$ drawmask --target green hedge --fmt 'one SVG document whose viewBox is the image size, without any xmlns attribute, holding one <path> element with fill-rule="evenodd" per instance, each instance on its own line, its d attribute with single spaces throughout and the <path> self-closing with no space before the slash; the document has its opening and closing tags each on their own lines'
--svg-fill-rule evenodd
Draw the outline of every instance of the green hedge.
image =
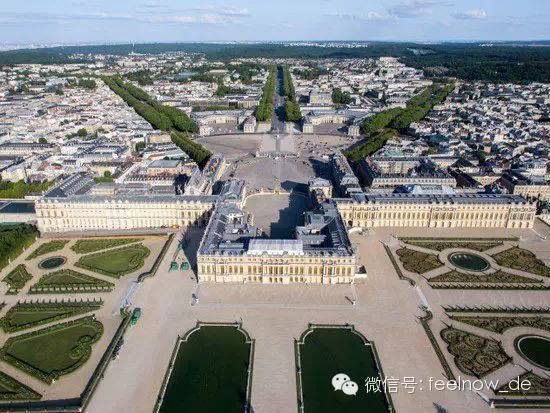
<svg viewBox="0 0 550 413">
<path fill-rule="evenodd" d="M 118 95 L 141 116 L 156 129 L 165 131 L 176 130 L 182 132 L 187 132 L 194 133 L 198 132 L 198 127 L 194 121 L 184 112 L 177 108 L 161 104 L 151 97 L 143 90 L 128 82 L 125 82 L 118 77 L 103 76 L 102 80 Z"/>
<path fill-rule="evenodd" d="M 21 302 L 10 308 L 2 319 L 0 319 L 0 326 L 6 333 L 11 333 L 27 329 L 89 312 L 97 310 L 102 307 L 103 301 L 99 301 L 35 302 Z"/>
<path fill-rule="evenodd" d="M 51 272 L 42 276 L 37 283 L 30 287 L 29 294 L 64 294 L 76 292 L 86 292 L 84 293 L 111 291 L 114 287 L 113 283 L 75 271 L 71 269 L 62 269 L 57 271 Z"/>
<path fill-rule="evenodd" d="M 20 264 L 12 270 L 9 274 L 1 280 L 10 286 L 6 294 L 17 294 L 26 284 L 26 283 L 32 279 L 32 275 L 27 271 L 25 265 Z"/>
<path fill-rule="evenodd" d="M 14 401 L 35 400 L 39 400 L 43 397 L 41 395 L 12 377 L 0 371 L 0 400 L 5 401 Z"/>
</svg>

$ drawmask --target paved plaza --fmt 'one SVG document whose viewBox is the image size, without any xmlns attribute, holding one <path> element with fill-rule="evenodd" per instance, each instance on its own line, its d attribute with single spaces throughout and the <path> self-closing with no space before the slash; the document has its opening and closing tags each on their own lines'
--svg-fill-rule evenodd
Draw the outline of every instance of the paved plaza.
<svg viewBox="0 0 550 413">
<path fill-rule="evenodd" d="M 308 198 L 300 193 L 294 193 L 290 194 L 259 194 L 249 197 L 246 202 L 245 210 L 253 216 L 254 221 L 254 225 L 261 229 L 266 236 L 279 239 L 294 239 L 295 235 L 294 231 L 295 227 L 304 223 L 303 214 L 308 208 Z"/>
<path fill-rule="evenodd" d="M 293 342 L 311 323 L 328 324 L 353 324 L 356 329 L 376 344 L 384 374 L 398 378 L 413 377 L 426 383 L 430 378 L 443 379 L 443 369 L 418 319 L 424 313 L 420 308 L 425 297 L 437 320 L 441 315 L 441 305 L 524 305 L 537 306 L 548 305 L 546 292 L 433 290 L 413 288 L 408 282 L 399 279 L 386 253 L 382 242 L 390 242 L 396 236 L 418 236 L 420 231 L 413 229 L 387 229 L 352 235 L 361 262 L 366 268 L 369 277 L 364 283 L 343 287 L 279 285 L 275 286 L 243 285 L 197 285 L 191 278 L 192 273 L 168 272 L 169 261 L 177 245 L 173 243 L 155 278 L 147 280 L 137 293 L 135 304 L 145 310 L 139 324 L 128 331 L 120 358 L 112 363 L 89 408 L 92 413 L 119 412 L 131 404 L 134 412 L 150 412 L 154 406 L 176 338 L 195 326 L 196 322 L 232 322 L 242 320 L 244 328 L 256 341 L 252 390 L 252 405 L 256 413 L 296 412 L 295 358 Z M 404 390 L 391 395 L 397 412 L 422 413 L 440 411 L 478 413 L 491 411 L 488 405 L 475 392 L 417 390 L 410 395 Z M 498 237 L 520 236 L 522 246 L 531 249 L 548 261 L 550 254 L 548 246 L 534 231 L 486 230 L 483 236 Z M 480 236 L 475 230 L 423 230 L 421 236 Z M 537 224 L 535 231 L 550 236 L 548 228 Z M 192 305 L 191 294 L 199 295 L 199 304 Z M 355 306 L 351 304 L 350 297 L 357 300 Z"/>
</svg>

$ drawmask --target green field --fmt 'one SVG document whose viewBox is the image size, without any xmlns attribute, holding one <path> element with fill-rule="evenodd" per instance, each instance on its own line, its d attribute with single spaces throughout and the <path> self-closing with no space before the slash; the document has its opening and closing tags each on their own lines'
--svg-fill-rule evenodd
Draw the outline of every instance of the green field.
<svg viewBox="0 0 550 413">
<path fill-rule="evenodd" d="M 124 275 L 134 272 L 143 266 L 145 258 L 150 254 L 150 250 L 141 244 L 137 244 L 121 248 L 88 255 L 81 257 L 75 265 L 78 267 L 84 268 L 94 272 L 112 277 L 119 278 Z"/>
<path fill-rule="evenodd" d="M 392 411 L 388 406 L 384 392 L 367 392 L 364 382 L 369 378 L 382 378 L 377 367 L 373 349 L 370 344 L 366 345 L 363 338 L 353 332 L 348 328 L 334 326 L 326 328 L 314 327 L 296 347 L 297 353 L 301 368 L 301 388 L 303 396 L 303 407 L 305 413 L 327 413 L 331 412 L 344 413 L 366 412 L 371 413 L 387 413 Z M 332 384 L 332 378 L 336 375 L 342 373 L 348 375 L 350 379 L 358 385 L 358 391 L 355 396 L 346 394 L 340 390 L 335 390 Z"/>
<path fill-rule="evenodd" d="M 63 269 L 46 274 L 41 277 L 37 283 L 30 288 L 29 293 L 33 294 L 48 293 L 60 293 L 83 292 L 109 291 L 114 288 L 114 284 L 70 269 Z"/>
<path fill-rule="evenodd" d="M 32 279 L 32 275 L 27 271 L 25 265 L 20 264 L 1 280 L 10 286 L 6 294 L 17 294 L 21 288 L 23 288 L 28 281 Z"/>
<path fill-rule="evenodd" d="M 103 332 L 103 325 L 91 316 L 64 323 L 36 331 L 9 338 L 0 351 L 1 357 L 4 361 L 49 384 L 56 380 L 61 376 L 69 373 L 77 369 L 85 363 L 90 357 L 92 344 L 98 341 Z"/>
<path fill-rule="evenodd" d="M 40 303 L 26 302 L 22 302 L 18 303 L 7 311 L 6 315 L 0 320 L 0 326 L 6 332 L 14 332 L 30 328 L 93 311 L 101 308 L 102 302 L 92 301 L 90 302 L 44 302 Z"/>
<path fill-rule="evenodd" d="M 25 260 L 30 260 L 43 255 L 53 252 L 58 251 L 63 249 L 65 245 L 70 241 L 67 240 L 56 240 L 45 243 L 41 245 L 32 252 Z"/>
<path fill-rule="evenodd" d="M 179 347 L 160 408 L 159 413 L 243 413 L 246 403 L 249 361 L 252 344 L 248 342 L 244 334 L 234 326 L 203 326 L 198 330 L 194 331 Z"/>
<path fill-rule="evenodd" d="M 70 248 L 76 253 L 81 254 L 85 254 L 94 252 L 106 249 L 125 245 L 143 240 L 143 238 L 101 238 L 97 239 L 85 239 L 79 240 Z"/>
</svg>

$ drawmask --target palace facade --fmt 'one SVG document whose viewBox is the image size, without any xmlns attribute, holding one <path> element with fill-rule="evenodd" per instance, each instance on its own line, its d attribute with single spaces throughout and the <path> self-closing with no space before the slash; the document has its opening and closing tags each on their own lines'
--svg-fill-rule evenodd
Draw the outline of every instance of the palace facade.
<svg viewBox="0 0 550 413">
<path fill-rule="evenodd" d="M 206 225 L 218 196 L 183 196 L 171 195 L 101 196 L 77 195 L 64 198 L 44 198 L 37 200 L 35 206 L 38 230 L 45 233 L 57 233 L 83 231 L 106 231 L 173 228 Z"/>
<path fill-rule="evenodd" d="M 334 199 L 347 227 L 373 228 L 378 227 L 419 227 L 442 228 L 533 228 L 536 210 L 535 204 L 528 202 L 521 196 L 509 195 L 477 194 L 431 195 L 416 195 L 395 193 L 382 195 L 360 193 L 347 198 Z"/>
</svg>

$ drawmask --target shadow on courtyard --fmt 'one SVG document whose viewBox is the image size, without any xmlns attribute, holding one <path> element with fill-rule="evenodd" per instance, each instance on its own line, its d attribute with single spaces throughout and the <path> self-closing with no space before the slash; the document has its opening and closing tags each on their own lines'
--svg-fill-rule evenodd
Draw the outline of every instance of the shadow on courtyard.
<svg viewBox="0 0 550 413">
<path fill-rule="evenodd" d="M 292 193 L 289 198 L 289 205 L 279 211 L 278 221 L 270 223 L 270 238 L 279 239 L 295 239 L 295 227 L 304 224 L 304 213 L 308 208 L 308 201 L 306 197 L 295 193 Z"/>
</svg>

